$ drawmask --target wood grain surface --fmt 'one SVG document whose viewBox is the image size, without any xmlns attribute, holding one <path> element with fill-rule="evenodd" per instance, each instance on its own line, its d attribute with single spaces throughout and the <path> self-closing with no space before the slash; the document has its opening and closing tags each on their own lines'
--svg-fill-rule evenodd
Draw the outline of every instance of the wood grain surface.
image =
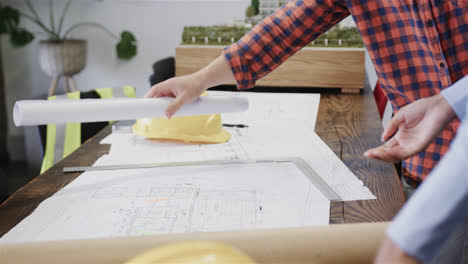
<svg viewBox="0 0 468 264">
<path fill-rule="evenodd" d="M 368 149 L 381 144 L 380 137 L 383 129 L 372 93 L 369 89 L 365 89 L 362 94 L 322 94 L 320 104 L 316 127 L 316 132 L 361 181 L 377 196 L 378 200 L 370 200 L 347 202 L 333 202 L 331 208 L 330 223 L 348 223 L 390 221 L 405 201 L 404 195 L 394 166 L 388 163 L 367 159 L 362 154 Z"/>
<path fill-rule="evenodd" d="M 361 48 L 312 48 L 306 47 L 296 53 L 275 70 L 257 82 L 256 86 L 298 87 L 346 88 L 341 91 L 348 93 L 354 93 L 365 86 L 365 51 Z M 181 76 L 193 73 L 203 68 L 220 55 L 224 46 L 209 46 L 181 45 L 176 48 L 176 75 Z"/>
<path fill-rule="evenodd" d="M 378 145 L 382 128 L 376 106 L 371 91 L 366 89 L 360 94 L 322 94 L 316 128 L 316 132 L 343 161 L 371 190 L 379 198 L 375 200 L 370 200 L 350 202 L 336 202 L 332 203 L 330 215 L 330 223 L 346 223 L 390 221 L 397 212 L 404 202 L 403 192 L 393 165 L 381 162 L 366 159 L 362 154 L 366 149 Z M 28 215 L 44 200 L 49 197 L 79 176 L 79 173 L 62 173 L 63 167 L 76 166 L 90 166 L 101 156 L 108 153 L 109 145 L 100 145 L 99 141 L 111 132 L 112 127 L 108 126 L 67 157 L 39 176 L 19 190 L 0 206 L 0 236 L 6 233 Z"/>
</svg>

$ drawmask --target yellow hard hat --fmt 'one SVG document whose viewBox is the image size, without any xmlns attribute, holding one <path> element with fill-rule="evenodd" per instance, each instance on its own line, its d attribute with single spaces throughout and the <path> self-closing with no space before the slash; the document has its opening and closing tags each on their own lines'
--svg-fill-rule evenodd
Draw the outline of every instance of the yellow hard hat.
<svg viewBox="0 0 468 264">
<path fill-rule="evenodd" d="M 255 262 L 250 258 L 236 249 L 218 242 L 196 241 L 189 242 L 180 242 L 171 244 L 150 250 L 139 255 L 126 262 L 125 264 L 150 264 L 154 263 L 163 264 L 255 264 Z"/>
<path fill-rule="evenodd" d="M 220 114 L 213 114 L 211 115 L 185 116 L 177 117 L 172 117 L 171 119 L 163 118 L 146 118 L 137 120 L 133 127 L 133 132 L 144 137 L 155 139 L 166 139 L 181 140 L 185 142 L 219 143 L 227 142 L 231 137 L 230 133 L 223 129 Z"/>
</svg>

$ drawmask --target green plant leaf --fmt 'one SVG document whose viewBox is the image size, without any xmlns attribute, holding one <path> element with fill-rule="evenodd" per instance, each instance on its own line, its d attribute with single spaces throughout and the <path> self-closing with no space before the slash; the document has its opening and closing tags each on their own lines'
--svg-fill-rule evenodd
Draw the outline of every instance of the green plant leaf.
<svg viewBox="0 0 468 264">
<path fill-rule="evenodd" d="M 251 5 L 246 9 L 246 17 L 251 18 L 249 17 L 254 17 L 255 15 L 255 7 Z"/>
<path fill-rule="evenodd" d="M 260 6 L 259 0 L 251 0 L 251 4 L 254 8 L 254 15 L 258 15 L 259 13 L 259 4 Z"/>
<path fill-rule="evenodd" d="M 4 16 L 2 10 L 0 10 L 0 34 L 4 34 L 8 33 L 8 29 L 7 25 L 4 21 Z"/>
<path fill-rule="evenodd" d="M 123 31 L 121 34 L 121 38 L 119 42 L 116 46 L 117 55 L 119 59 L 130 59 L 136 56 L 137 52 L 136 39 L 132 33 L 127 31 Z"/>
<path fill-rule="evenodd" d="M 8 6 L 3 6 L 5 7 L 0 7 L 0 34 L 10 33 L 10 32 L 18 26 L 20 17 L 20 14 L 18 10 L 10 7 Z"/>
<path fill-rule="evenodd" d="M 121 34 L 121 39 L 127 41 L 136 41 L 136 39 L 132 33 L 128 31 L 123 31 Z"/>
<path fill-rule="evenodd" d="M 8 33 L 8 28 L 5 20 L 4 7 L 0 6 L 0 34 L 3 34 Z"/>
<path fill-rule="evenodd" d="M 11 44 L 15 47 L 20 47 L 24 46 L 28 44 L 34 39 L 34 35 L 30 32 L 22 28 L 14 28 L 10 33 L 10 40 Z"/>
</svg>

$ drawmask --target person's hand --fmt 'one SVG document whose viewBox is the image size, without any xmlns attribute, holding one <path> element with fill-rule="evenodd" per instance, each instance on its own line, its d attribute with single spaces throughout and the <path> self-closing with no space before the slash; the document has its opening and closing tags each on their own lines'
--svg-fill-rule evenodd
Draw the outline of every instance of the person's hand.
<svg viewBox="0 0 468 264">
<path fill-rule="evenodd" d="M 421 262 L 416 259 L 410 256 L 404 251 L 397 246 L 393 241 L 388 238 L 386 238 L 379 250 L 375 259 L 374 264 L 417 264 Z"/>
<path fill-rule="evenodd" d="M 206 90 L 211 87 L 227 83 L 234 83 L 236 80 L 231 70 L 230 65 L 225 61 L 224 56 L 220 56 L 202 69 L 192 74 L 173 78 L 153 86 L 145 96 L 146 98 L 157 97 L 175 97 L 174 101 L 166 108 L 166 115 L 169 119 L 178 111 L 183 104 L 188 103 L 196 99 Z"/>
<path fill-rule="evenodd" d="M 166 110 L 166 114 L 167 118 L 171 118 L 180 108 L 183 104 L 188 103 L 198 98 L 206 89 L 201 83 L 197 76 L 192 74 L 180 77 L 175 77 L 153 86 L 149 92 L 145 96 L 146 98 L 157 97 L 173 97 L 175 98 L 172 103 L 168 106 Z"/>
<path fill-rule="evenodd" d="M 421 99 L 406 106 L 400 109 L 385 128 L 382 137 L 382 141 L 388 140 L 385 144 L 369 150 L 364 153 L 365 157 L 391 162 L 398 162 L 414 155 L 424 150 L 456 115 L 454 111 L 442 95 L 438 95 Z"/>
</svg>

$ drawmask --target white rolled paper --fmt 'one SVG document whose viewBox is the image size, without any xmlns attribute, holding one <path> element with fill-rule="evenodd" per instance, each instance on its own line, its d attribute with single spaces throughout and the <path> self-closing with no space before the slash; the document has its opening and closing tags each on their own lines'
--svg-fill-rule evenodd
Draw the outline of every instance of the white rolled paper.
<svg viewBox="0 0 468 264">
<path fill-rule="evenodd" d="M 93 99 L 71 100 L 27 100 L 17 101 L 14 106 L 13 115 L 15 126 L 41 125 L 46 124 L 95 122 L 121 120 L 132 120 L 142 118 L 164 117 L 166 108 L 175 98 L 117 98 L 115 99 Z M 242 96 L 234 96 L 208 95 L 203 96 L 192 102 L 182 106 L 175 116 L 183 116 L 213 114 L 227 112 L 240 112 L 248 109 L 248 101 L 246 97 Z"/>
</svg>

